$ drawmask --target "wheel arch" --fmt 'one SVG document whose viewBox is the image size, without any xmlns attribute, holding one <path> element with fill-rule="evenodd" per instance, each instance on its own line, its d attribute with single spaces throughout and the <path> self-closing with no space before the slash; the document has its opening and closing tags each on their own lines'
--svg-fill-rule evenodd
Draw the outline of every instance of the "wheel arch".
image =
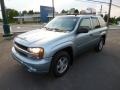
<svg viewBox="0 0 120 90">
<path fill-rule="evenodd" d="M 52 57 L 54 57 L 54 54 L 55 56 L 58 52 L 65 51 L 70 55 L 71 61 L 70 59 L 70 64 L 74 63 L 73 62 L 74 56 L 74 52 L 72 47 L 70 46 L 63 48 L 55 52 Z"/>
<path fill-rule="evenodd" d="M 104 34 L 100 37 L 104 39 L 104 46 L 105 44 L 106 38 L 106 34 Z"/>
</svg>

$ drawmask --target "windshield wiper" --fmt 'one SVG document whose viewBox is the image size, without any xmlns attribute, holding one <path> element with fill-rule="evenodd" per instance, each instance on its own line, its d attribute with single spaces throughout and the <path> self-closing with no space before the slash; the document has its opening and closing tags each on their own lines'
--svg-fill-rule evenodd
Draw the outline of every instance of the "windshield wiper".
<svg viewBox="0 0 120 90">
<path fill-rule="evenodd" d="M 52 31 L 52 29 L 47 27 L 43 27 L 47 30 L 50 31 Z"/>
<path fill-rule="evenodd" d="M 66 32 L 66 30 L 64 30 L 56 28 L 52 28 L 44 27 L 46 30 L 59 32 Z"/>
<path fill-rule="evenodd" d="M 55 28 L 52 29 L 55 30 L 57 32 L 64 32 L 66 31 L 61 29 Z"/>
<path fill-rule="evenodd" d="M 47 27 L 43 27 L 47 30 L 50 28 Z"/>
</svg>

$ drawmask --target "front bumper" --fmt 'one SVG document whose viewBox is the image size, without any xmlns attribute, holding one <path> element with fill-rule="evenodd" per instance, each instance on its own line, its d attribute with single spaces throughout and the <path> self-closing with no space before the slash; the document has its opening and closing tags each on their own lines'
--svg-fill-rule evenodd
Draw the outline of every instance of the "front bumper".
<svg viewBox="0 0 120 90">
<path fill-rule="evenodd" d="M 12 49 L 12 54 L 13 58 L 26 67 L 28 68 L 26 69 L 30 72 L 44 73 L 50 72 L 49 71 L 52 58 L 48 58 L 37 60 L 31 59 L 33 58 L 25 57 L 21 55 L 16 51 L 14 47 Z"/>
</svg>

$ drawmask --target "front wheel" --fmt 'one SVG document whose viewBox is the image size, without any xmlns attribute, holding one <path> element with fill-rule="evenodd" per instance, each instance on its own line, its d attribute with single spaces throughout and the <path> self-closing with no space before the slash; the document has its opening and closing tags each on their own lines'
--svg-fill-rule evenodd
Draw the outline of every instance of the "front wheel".
<svg viewBox="0 0 120 90">
<path fill-rule="evenodd" d="M 60 51 L 62 52 L 59 52 L 53 56 L 53 58 L 51 68 L 52 74 L 57 77 L 59 77 L 65 74 L 69 68 L 70 64 L 70 58 L 69 54 L 65 51 Z"/>
<path fill-rule="evenodd" d="M 102 51 L 102 50 L 104 46 L 105 41 L 104 38 L 101 38 L 98 44 L 96 45 L 95 50 L 95 51 L 99 52 Z"/>
</svg>

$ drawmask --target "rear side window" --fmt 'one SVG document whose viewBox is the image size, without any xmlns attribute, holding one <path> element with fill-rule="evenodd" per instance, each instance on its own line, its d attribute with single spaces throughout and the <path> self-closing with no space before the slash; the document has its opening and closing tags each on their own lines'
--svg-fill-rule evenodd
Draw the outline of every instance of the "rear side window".
<svg viewBox="0 0 120 90">
<path fill-rule="evenodd" d="M 92 20 L 93 29 L 96 29 L 101 27 L 99 22 L 98 18 L 94 17 L 91 18 Z"/>
<path fill-rule="evenodd" d="M 91 29 L 91 23 L 90 18 L 83 18 L 80 24 L 80 27 L 85 27 Z"/>
<path fill-rule="evenodd" d="M 106 24 L 103 18 L 101 17 L 99 17 L 99 20 L 101 27 L 105 27 L 106 25 Z"/>
</svg>

